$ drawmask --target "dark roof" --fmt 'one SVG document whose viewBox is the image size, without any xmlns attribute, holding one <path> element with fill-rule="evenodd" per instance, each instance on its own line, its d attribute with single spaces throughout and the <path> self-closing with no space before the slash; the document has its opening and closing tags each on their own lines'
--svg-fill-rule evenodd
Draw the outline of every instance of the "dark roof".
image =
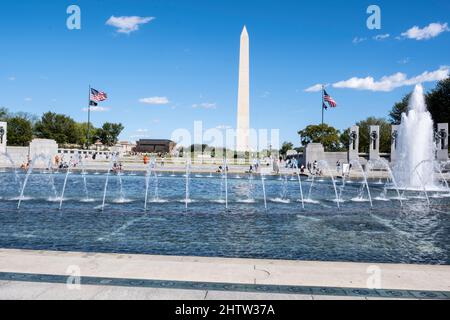
<svg viewBox="0 0 450 320">
<path fill-rule="evenodd" d="M 140 144 L 151 144 L 174 143 L 173 141 L 165 139 L 141 139 L 137 142 Z"/>
</svg>

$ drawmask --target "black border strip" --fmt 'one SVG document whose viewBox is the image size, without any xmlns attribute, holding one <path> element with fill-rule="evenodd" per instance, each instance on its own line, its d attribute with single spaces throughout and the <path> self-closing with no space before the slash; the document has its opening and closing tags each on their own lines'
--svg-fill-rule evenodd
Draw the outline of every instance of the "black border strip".
<svg viewBox="0 0 450 320">
<path fill-rule="evenodd" d="M 222 291 L 251 292 L 262 293 L 296 294 L 309 295 L 323 295 L 341 297 L 364 297 L 387 298 L 414 299 L 439 299 L 450 300 L 450 292 L 446 291 L 396 290 L 354 288 L 324 287 L 297 286 L 275 285 L 262 285 L 219 283 L 180 281 L 117 278 L 95 277 L 89 277 L 83 276 L 79 281 L 83 285 L 115 286 L 124 287 L 154 288 L 177 289 L 191 290 Z M 69 276 L 59 275 L 35 274 L 21 273 L 0 272 L 0 281 L 7 281 L 33 282 L 66 284 Z"/>
</svg>

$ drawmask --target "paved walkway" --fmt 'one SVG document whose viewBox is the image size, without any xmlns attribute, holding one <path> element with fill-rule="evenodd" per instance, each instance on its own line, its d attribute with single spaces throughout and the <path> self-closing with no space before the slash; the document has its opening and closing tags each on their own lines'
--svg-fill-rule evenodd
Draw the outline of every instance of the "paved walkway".
<svg viewBox="0 0 450 320">
<path fill-rule="evenodd" d="M 365 299 L 400 298 L 411 299 L 450 299 L 450 266 L 405 265 L 267 260 L 181 257 L 138 255 L 14 250 L 0 249 L 0 299 L 191 299 L 195 300 L 210 299 L 334 299 L 338 298 Z M 378 289 L 367 289 L 374 286 Z"/>
</svg>

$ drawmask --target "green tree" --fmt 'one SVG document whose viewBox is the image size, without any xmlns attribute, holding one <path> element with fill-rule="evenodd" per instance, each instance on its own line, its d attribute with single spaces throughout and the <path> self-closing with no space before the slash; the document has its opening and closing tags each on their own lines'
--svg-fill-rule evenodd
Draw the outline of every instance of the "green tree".
<svg viewBox="0 0 450 320">
<path fill-rule="evenodd" d="M 310 143 L 321 143 L 324 147 L 326 151 L 338 151 L 342 149 L 339 138 L 339 130 L 326 124 L 319 125 L 311 125 L 300 131 L 298 133 L 301 137 L 301 141 L 304 146 Z"/>
<path fill-rule="evenodd" d="M 279 152 L 281 156 L 286 156 L 288 151 L 293 150 L 294 146 L 293 143 L 289 142 L 284 142 L 282 145 L 282 146 Z"/>
<path fill-rule="evenodd" d="M 436 88 L 427 94 L 426 99 L 427 105 L 430 112 L 435 123 L 450 123 L 450 78 L 441 81 L 437 84 Z"/>
<path fill-rule="evenodd" d="M 435 123 L 450 123 L 450 78 L 437 82 L 436 88 L 427 93 L 425 98 L 427 106 L 432 118 Z M 406 113 L 408 110 L 408 105 L 411 94 L 407 94 L 409 95 L 404 96 L 402 100 L 394 105 L 389 115 L 391 123 L 397 125 L 401 123 L 402 113 Z"/>
<path fill-rule="evenodd" d="M 391 149 L 391 134 L 392 128 L 390 123 L 386 120 L 382 118 L 369 117 L 365 120 L 356 123 L 357 126 L 359 126 L 359 148 L 360 152 L 369 152 L 370 140 L 370 125 L 376 125 L 380 126 L 380 153 L 389 153 Z"/>
<path fill-rule="evenodd" d="M 402 114 L 407 112 L 408 108 L 409 101 L 411 94 L 409 94 L 404 96 L 400 102 L 395 103 L 392 109 L 389 114 L 389 116 L 391 124 L 395 125 L 399 125 L 401 123 L 402 115 Z"/>
<path fill-rule="evenodd" d="M 102 143 L 107 146 L 111 146 L 115 145 L 118 141 L 118 138 L 122 131 L 123 131 L 124 127 L 121 123 L 113 123 L 105 122 L 101 128 L 97 130 L 97 134 L 96 134 Z"/>
<path fill-rule="evenodd" d="M 79 141 L 76 143 L 82 146 L 86 146 L 87 144 L 88 129 L 88 125 L 87 121 L 82 123 L 76 123 L 77 129 L 79 132 Z M 95 143 L 99 138 L 99 129 L 94 127 L 92 123 L 89 126 L 89 144 L 91 145 Z"/>
<path fill-rule="evenodd" d="M 0 121 L 6 121 L 6 120 L 8 117 L 9 113 L 8 109 L 4 107 L 0 107 Z"/>
<path fill-rule="evenodd" d="M 348 149 L 350 142 L 350 129 L 345 129 L 340 135 L 339 139 L 342 146 L 344 150 L 348 150 Z"/>
<path fill-rule="evenodd" d="M 9 116 L 13 117 L 12 116 L 21 118 L 26 120 L 29 121 L 32 125 L 33 126 L 39 121 L 39 117 L 33 114 L 27 112 L 23 112 L 19 111 L 21 112 L 16 112 L 13 114 Z"/>
<path fill-rule="evenodd" d="M 206 144 L 192 144 L 188 149 L 192 153 L 194 152 L 199 153 L 204 153 L 209 149 L 210 149 L 208 145 Z"/>
<path fill-rule="evenodd" d="M 50 112 L 48 112 L 43 114 L 41 118 L 35 125 L 35 133 L 37 137 L 47 139 L 53 139 L 59 144 L 77 144 L 81 139 L 81 133 L 75 121 L 71 118 L 67 116 Z"/>
<path fill-rule="evenodd" d="M 33 132 L 32 123 L 27 119 L 17 116 L 15 116 L 7 119 L 8 123 L 7 141 L 9 146 L 28 146 L 33 137 Z"/>
</svg>

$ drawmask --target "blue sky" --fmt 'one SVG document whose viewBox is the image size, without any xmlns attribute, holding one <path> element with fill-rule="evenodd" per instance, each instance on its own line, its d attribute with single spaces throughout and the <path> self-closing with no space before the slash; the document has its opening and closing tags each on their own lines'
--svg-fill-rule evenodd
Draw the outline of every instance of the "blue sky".
<svg viewBox="0 0 450 320">
<path fill-rule="evenodd" d="M 247 25 L 250 37 L 251 57 L 251 126 L 255 128 L 280 129 L 281 140 L 298 143 L 297 130 L 320 122 L 321 93 L 304 91 L 317 83 L 331 84 L 327 90 L 340 105 L 326 113 L 326 122 L 341 130 L 368 116 L 386 117 L 392 105 L 413 88 L 413 84 L 423 80 L 427 90 L 435 85 L 434 80 L 447 73 L 450 60 L 450 2 L 445 0 L 413 1 L 380 1 L 348 0 L 344 1 L 206 0 L 185 0 L 69 1 L 57 0 L 41 1 L 1 1 L 0 20 L 0 106 L 8 107 L 12 111 L 25 111 L 39 115 L 48 110 L 68 114 L 78 121 L 85 121 L 89 84 L 109 94 L 109 100 L 101 104 L 105 111 L 92 113 L 95 126 L 105 122 L 122 122 L 126 128 L 121 136 L 123 140 L 135 140 L 141 137 L 168 138 L 176 128 L 192 129 L 194 120 L 203 120 L 205 129 L 220 126 L 235 126 L 236 120 L 239 38 L 243 25 Z M 68 30 L 66 26 L 66 9 L 71 3 L 81 7 L 81 30 Z M 368 30 L 366 7 L 376 3 L 381 9 L 381 30 Z M 133 29 L 120 29 L 118 24 L 128 22 L 127 27 L 135 26 L 130 16 L 140 17 L 142 23 Z"/>
</svg>

